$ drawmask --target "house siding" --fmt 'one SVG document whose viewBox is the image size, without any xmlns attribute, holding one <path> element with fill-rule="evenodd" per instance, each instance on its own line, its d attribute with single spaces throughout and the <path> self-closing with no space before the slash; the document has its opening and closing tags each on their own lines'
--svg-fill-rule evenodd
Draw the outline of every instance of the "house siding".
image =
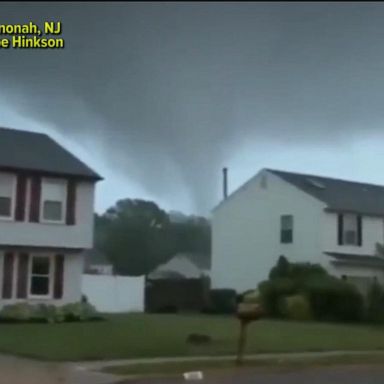
<svg viewBox="0 0 384 384">
<path fill-rule="evenodd" d="M 29 298 L 23 299 L 17 299 L 17 263 L 14 264 L 13 292 L 11 299 L 4 299 L 0 300 L 0 308 L 6 305 L 27 301 L 32 304 L 37 304 L 42 303 L 46 304 L 63 305 L 67 303 L 77 302 L 81 300 L 82 280 L 82 274 L 84 262 L 84 257 L 82 253 L 75 253 L 73 254 L 64 254 L 64 258 L 63 295 L 61 299 L 33 299 Z M 3 270 L 4 260 L 4 251 L 0 251 L 0 289 L 2 289 Z"/>
<path fill-rule="evenodd" d="M 384 244 L 384 219 L 379 217 L 362 216 L 362 246 L 339 245 L 337 239 L 338 230 L 337 225 L 337 214 L 328 212 L 324 212 L 322 216 L 323 220 L 323 226 L 322 248 L 324 252 L 332 252 L 361 255 L 369 255 L 374 256 L 376 252 L 376 243 Z M 328 256 L 327 259 L 323 259 L 323 265 L 333 276 L 341 277 L 344 275 L 348 277 L 363 277 L 369 279 L 366 281 L 371 281 L 375 278 L 380 282 L 384 284 L 384 269 L 358 265 L 337 264 L 331 263 L 332 257 Z"/>
<path fill-rule="evenodd" d="M 48 223 L 37 223 L 29 222 L 27 214 L 25 222 L 21 222 L 5 220 L 0 220 L 0 245 L 10 245 L 71 248 L 91 248 L 93 243 L 93 226 L 94 218 L 93 214 L 95 183 L 81 180 L 77 185 L 76 202 L 76 220 L 75 225 L 56 224 Z"/>
<path fill-rule="evenodd" d="M 334 252 L 354 254 L 375 255 L 376 243 L 384 243 L 384 219 L 378 217 L 362 216 L 362 246 L 338 245 L 337 237 L 338 233 L 337 214 L 329 212 L 324 212 L 322 216 L 323 220 L 323 236 L 322 240 L 323 246 L 323 250 L 329 252 Z"/>
<path fill-rule="evenodd" d="M 324 263 L 325 257 L 322 252 L 322 214 L 325 204 L 300 190 L 270 172 L 263 170 L 230 197 L 214 211 L 212 221 L 212 287 L 217 288 L 234 288 L 239 292 L 255 288 L 259 282 L 267 278 L 270 270 L 280 255 L 284 255 L 291 261 Z M 292 244 L 280 244 L 280 215 L 291 214 L 294 218 L 294 238 Z M 266 179 L 266 188 L 262 187 Z"/>
</svg>

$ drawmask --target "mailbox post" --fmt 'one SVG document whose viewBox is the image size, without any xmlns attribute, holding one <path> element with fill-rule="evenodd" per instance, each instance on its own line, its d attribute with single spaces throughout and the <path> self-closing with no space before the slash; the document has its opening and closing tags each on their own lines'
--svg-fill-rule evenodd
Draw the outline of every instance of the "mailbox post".
<svg viewBox="0 0 384 384">
<path fill-rule="evenodd" d="M 238 343 L 238 347 L 236 364 L 240 366 L 243 364 L 244 353 L 246 345 L 247 330 L 250 323 L 255 321 L 259 319 L 263 316 L 264 312 L 260 304 L 256 303 L 248 302 L 243 302 L 238 305 L 237 312 L 237 317 L 240 322 L 240 331 Z"/>
</svg>

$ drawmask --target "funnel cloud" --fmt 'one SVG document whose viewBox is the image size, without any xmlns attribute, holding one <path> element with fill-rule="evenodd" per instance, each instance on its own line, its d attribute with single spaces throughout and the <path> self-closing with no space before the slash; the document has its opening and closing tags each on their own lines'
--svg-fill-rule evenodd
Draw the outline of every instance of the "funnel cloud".
<svg viewBox="0 0 384 384">
<path fill-rule="evenodd" d="M 221 168 L 228 165 L 230 192 L 263 167 L 269 167 L 384 183 L 384 174 L 376 170 L 383 158 L 380 140 L 383 136 L 384 110 L 383 105 L 384 83 L 384 3 L 114 3 L 53 4 L 3 3 L 0 7 L 2 24 L 62 21 L 65 50 L 0 50 L 0 125 L 23 129 L 46 131 L 107 178 L 100 186 L 97 197 L 97 208 L 102 211 L 122 197 L 151 198 L 166 208 L 206 214 L 221 199 Z"/>
</svg>

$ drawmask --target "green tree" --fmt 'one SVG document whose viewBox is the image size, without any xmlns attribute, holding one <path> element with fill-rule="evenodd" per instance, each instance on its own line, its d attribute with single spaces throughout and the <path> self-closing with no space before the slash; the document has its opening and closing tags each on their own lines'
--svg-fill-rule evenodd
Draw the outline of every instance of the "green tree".
<svg viewBox="0 0 384 384">
<path fill-rule="evenodd" d="M 96 238 L 95 243 L 107 256 L 113 264 L 115 269 L 118 274 L 135 276 L 149 273 L 160 264 L 168 260 L 175 252 L 175 244 L 173 240 L 172 227 L 167 213 L 158 207 L 155 203 L 148 201 L 136 199 L 124 199 L 120 200 L 103 215 L 96 220 L 95 235 Z"/>
</svg>

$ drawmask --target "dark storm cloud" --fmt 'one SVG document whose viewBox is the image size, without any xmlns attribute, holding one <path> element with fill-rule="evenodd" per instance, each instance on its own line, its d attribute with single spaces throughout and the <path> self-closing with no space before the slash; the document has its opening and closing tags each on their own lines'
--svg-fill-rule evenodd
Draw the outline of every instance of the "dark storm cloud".
<svg viewBox="0 0 384 384">
<path fill-rule="evenodd" d="M 384 4 L 268 3 L 158 3 L 32 4 L 0 5 L 1 23 L 62 21 L 66 48 L 62 51 L 0 51 L 0 92 L 7 95 L 18 110 L 37 120 L 51 123 L 74 140 L 86 140 L 91 135 L 97 137 L 107 150 L 108 155 L 104 160 L 109 166 L 139 182 L 156 196 L 175 196 L 180 185 L 187 185 L 197 209 L 206 209 L 212 205 L 212 194 L 218 181 L 221 167 L 243 140 L 253 140 L 257 143 L 274 141 L 324 144 L 328 141 L 343 140 L 383 122 L 384 58 Z"/>
</svg>

